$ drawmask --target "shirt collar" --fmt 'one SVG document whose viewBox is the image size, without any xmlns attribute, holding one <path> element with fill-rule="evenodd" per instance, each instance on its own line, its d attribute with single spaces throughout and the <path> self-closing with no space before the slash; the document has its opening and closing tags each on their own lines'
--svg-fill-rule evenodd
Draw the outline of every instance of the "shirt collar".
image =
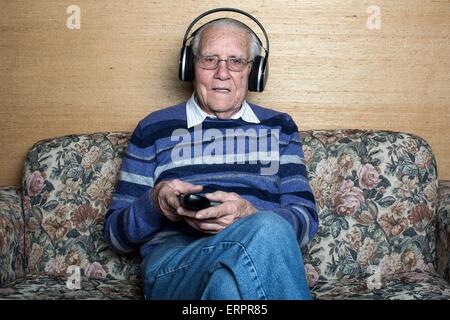
<svg viewBox="0 0 450 320">
<path fill-rule="evenodd" d="M 189 128 L 202 123 L 207 117 L 213 118 L 217 118 L 216 116 L 208 114 L 198 106 L 195 97 L 195 93 L 193 93 L 191 97 L 186 104 L 187 126 Z M 248 103 L 244 99 L 242 106 L 238 112 L 231 117 L 231 119 L 237 119 L 242 118 L 244 121 L 252 123 L 260 123 L 260 121 L 251 108 Z"/>
</svg>

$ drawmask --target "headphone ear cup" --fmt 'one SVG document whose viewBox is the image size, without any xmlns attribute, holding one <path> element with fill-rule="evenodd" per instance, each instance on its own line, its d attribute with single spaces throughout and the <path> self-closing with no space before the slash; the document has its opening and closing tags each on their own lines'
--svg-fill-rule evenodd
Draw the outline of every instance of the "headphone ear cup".
<svg viewBox="0 0 450 320">
<path fill-rule="evenodd" d="M 249 91 L 256 92 L 263 92 L 264 88 L 267 81 L 268 71 L 267 61 L 264 57 L 260 56 L 256 56 L 253 61 L 252 66 L 249 77 L 248 86 Z"/>
<path fill-rule="evenodd" d="M 193 81 L 194 79 L 194 64 L 193 59 L 194 57 L 191 46 L 184 46 L 181 50 L 180 54 L 179 65 L 179 79 L 182 81 Z"/>
</svg>

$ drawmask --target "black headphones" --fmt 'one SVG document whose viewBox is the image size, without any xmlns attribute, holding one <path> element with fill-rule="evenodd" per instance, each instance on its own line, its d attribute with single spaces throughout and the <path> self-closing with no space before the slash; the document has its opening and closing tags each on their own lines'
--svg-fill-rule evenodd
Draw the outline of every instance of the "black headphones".
<svg viewBox="0 0 450 320">
<path fill-rule="evenodd" d="M 199 20 L 208 15 L 213 13 L 222 11 L 235 12 L 246 16 L 253 20 L 260 28 L 264 35 L 266 43 L 266 47 L 263 46 L 261 41 L 257 35 L 253 32 L 259 42 L 260 46 L 265 50 L 265 57 L 257 55 L 253 60 L 249 76 L 248 87 L 249 91 L 259 92 L 263 91 L 267 81 L 268 72 L 269 40 L 265 29 L 257 19 L 248 13 L 238 9 L 232 8 L 217 8 L 208 11 L 202 14 L 192 21 L 185 34 L 179 60 L 179 79 L 183 81 L 194 81 L 194 55 L 191 46 L 187 45 L 187 41 L 195 36 L 197 32 L 202 26 L 198 28 L 188 37 L 189 33 L 192 28 Z M 211 22 L 220 19 L 216 19 L 209 22 Z"/>
</svg>

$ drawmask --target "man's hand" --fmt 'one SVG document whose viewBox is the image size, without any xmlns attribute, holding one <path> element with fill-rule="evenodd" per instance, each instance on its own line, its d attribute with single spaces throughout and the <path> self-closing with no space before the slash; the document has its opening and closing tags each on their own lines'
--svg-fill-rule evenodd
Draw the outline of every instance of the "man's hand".
<svg viewBox="0 0 450 320">
<path fill-rule="evenodd" d="M 205 195 L 209 200 L 214 201 L 222 202 L 222 204 L 204 209 L 197 212 L 189 210 L 180 206 L 177 211 L 179 215 L 183 216 L 187 223 L 197 230 L 212 234 L 218 233 L 238 219 L 255 213 L 257 209 L 253 207 L 251 203 L 244 199 L 234 192 L 230 193 L 221 191 L 216 191 Z"/>
<path fill-rule="evenodd" d="M 160 182 L 154 187 L 151 195 L 154 206 L 166 217 L 171 221 L 180 221 L 183 217 L 178 214 L 177 210 L 180 206 L 178 196 L 182 194 L 193 193 L 197 193 L 202 191 L 203 186 L 199 185 L 194 185 L 184 181 L 177 179 L 172 180 Z"/>
</svg>

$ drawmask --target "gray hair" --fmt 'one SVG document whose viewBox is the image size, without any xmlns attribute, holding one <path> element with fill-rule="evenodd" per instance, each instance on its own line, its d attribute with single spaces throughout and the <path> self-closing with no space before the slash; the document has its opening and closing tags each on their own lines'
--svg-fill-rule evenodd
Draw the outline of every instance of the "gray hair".
<svg viewBox="0 0 450 320">
<path fill-rule="evenodd" d="M 250 36 L 250 60 L 252 60 L 261 53 L 261 45 L 259 40 L 255 34 L 248 26 L 241 22 L 237 20 L 230 18 L 221 18 L 223 19 L 214 20 L 204 25 L 197 31 L 196 31 L 191 43 L 192 50 L 194 55 L 198 55 L 199 46 L 202 34 L 204 30 L 214 27 L 219 28 L 235 28 L 247 32 Z"/>
</svg>

